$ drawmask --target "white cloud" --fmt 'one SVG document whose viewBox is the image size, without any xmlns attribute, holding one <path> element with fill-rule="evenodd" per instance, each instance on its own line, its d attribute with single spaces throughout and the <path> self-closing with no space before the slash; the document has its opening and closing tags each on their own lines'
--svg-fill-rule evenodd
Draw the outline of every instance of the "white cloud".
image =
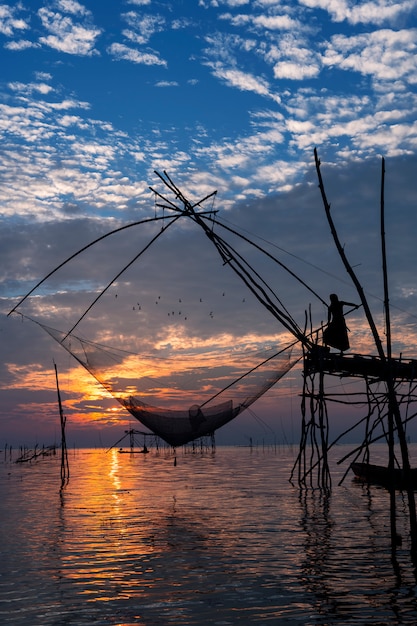
<svg viewBox="0 0 417 626">
<path fill-rule="evenodd" d="M 392 156 L 396 156 L 402 154 L 414 154 L 417 150 L 417 122 L 409 124 L 393 124 L 389 126 L 383 125 L 376 127 L 368 128 L 366 133 L 358 133 L 355 137 L 355 143 L 359 145 L 362 149 L 367 149 L 371 148 L 374 150 L 379 151 L 384 155 L 388 153 Z"/>
<path fill-rule="evenodd" d="M 354 158 L 355 154 L 382 153 L 386 156 L 391 155 L 406 154 L 415 149 L 416 135 L 415 115 L 416 103 L 409 102 L 409 110 L 400 108 L 401 101 L 398 109 L 392 108 L 392 99 L 382 99 L 377 108 L 368 96 L 329 96 L 322 98 L 316 95 L 306 98 L 304 94 L 300 94 L 296 97 L 291 98 L 287 104 L 288 116 L 285 116 L 285 126 L 291 137 L 290 142 L 299 150 L 310 150 L 315 146 L 323 146 L 336 142 L 338 153 L 343 154 L 344 137 L 350 144 L 349 159 Z M 404 121 L 409 116 L 410 122 Z M 383 106 L 387 107 L 384 111 Z"/>
<path fill-rule="evenodd" d="M 279 79 L 302 80 L 316 77 L 320 72 L 320 66 L 316 63 L 308 62 L 306 58 L 305 63 L 295 60 L 291 60 L 281 61 L 275 64 L 273 68 L 275 78 L 279 80 Z"/>
<path fill-rule="evenodd" d="M 25 84 L 25 83 L 14 82 L 9 84 L 9 88 L 14 91 L 17 91 L 22 94 L 32 94 L 33 92 L 37 92 L 43 94 L 47 94 L 55 90 L 52 86 L 45 83 L 29 83 Z"/>
<path fill-rule="evenodd" d="M 186 29 L 187 28 L 193 27 L 193 20 L 189 18 L 180 17 L 172 20 L 171 24 L 170 22 L 170 27 L 174 30 Z"/>
<path fill-rule="evenodd" d="M 85 8 L 85 7 L 75 0 L 57 0 L 57 5 L 62 11 L 76 15 L 85 15 L 90 14 L 90 11 Z"/>
<path fill-rule="evenodd" d="M 179 86 L 178 82 L 174 81 L 159 81 L 155 83 L 156 88 L 157 87 L 177 87 Z"/>
<path fill-rule="evenodd" d="M 219 63 L 208 63 L 209 67 L 211 67 L 214 77 L 215 76 L 229 85 L 242 91 L 249 91 L 272 99 L 279 103 L 280 101 L 280 97 L 272 92 L 269 85 L 265 79 L 245 72 L 233 67 L 227 68 Z"/>
<path fill-rule="evenodd" d="M 115 57 L 116 60 L 126 60 L 134 63 L 146 65 L 154 65 L 167 66 L 167 62 L 159 57 L 157 54 L 147 52 L 143 52 L 129 47 L 124 44 L 117 43 L 113 43 L 108 49 L 109 54 Z"/>
<path fill-rule="evenodd" d="M 19 7 L 11 7 L 7 5 L 0 5 L 0 33 L 10 37 L 15 34 L 15 31 L 20 31 L 28 29 L 29 27 L 25 20 L 15 17 L 16 12 Z"/>
<path fill-rule="evenodd" d="M 311 47 L 307 41 L 298 34 L 294 33 L 286 33 L 280 37 L 278 43 L 272 45 L 262 51 L 265 61 L 273 66 L 274 77 L 278 80 L 284 79 L 299 80 L 313 78 L 319 75 L 322 65 L 320 55 Z"/>
<path fill-rule="evenodd" d="M 414 129 L 407 120 L 415 114 L 416 104 L 400 79 L 408 57 L 410 82 L 415 56 L 413 36 L 396 35 L 394 31 L 377 31 L 371 35 L 336 35 L 327 44 L 324 55 L 326 71 L 340 72 L 334 85 L 320 91 L 293 82 L 319 76 L 322 65 L 319 37 L 314 39 L 310 30 L 297 22 L 299 29 L 271 36 L 271 27 L 280 23 L 263 19 L 272 16 L 278 5 L 265 2 L 252 3 L 253 12 L 261 6 L 271 7 L 271 15 L 251 16 L 246 25 L 252 29 L 250 38 L 243 31 L 216 32 L 206 35 L 207 49 L 192 49 L 193 64 L 199 59 L 218 81 L 234 89 L 260 96 L 256 106 L 256 98 L 244 98 L 255 110 L 239 111 L 239 99 L 235 100 L 239 117 L 247 115 L 252 121 L 240 131 L 231 125 L 230 136 L 225 115 L 224 137 L 220 136 L 222 129 L 212 138 L 209 124 L 190 120 L 187 128 L 168 123 L 165 127 L 156 118 L 147 134 L 122 140 L 116 119 L 91 120 L 83 113 L 91 104 L 68 97 L 54 102 L 32 101 L 33 96 L 51 93 L 50 78 L 38 76 L 37 82 L 26 84 L 16 82 L 13 88 L 18 100 L 26 105 L 26 117 L 16 108 L 0 122 L 0 132 L 7 132 L 30 144 L 35 142 L 49 154 L 48 142 L 60 147 L 67 171 L 74 167 L 74 189 L 78 176 L 83 177 L 80 167 L 87 169 L 98 188 L 107 189 L 108 202 L 127 206 L 131 186 L 103 183 L 106 173 L 120 162 L 120 171 L 136 162 L 151 172 L 153 165 L 162 163 L 175 173 L 195 179 L 193 164 L 197 163 L 203 176 L 218 177 L 224 189 L 231 190 L 230 173 L 235 181 L 247 181 L 244 188 L 233 190 L 234 198 L 265 193 L 275 184 L 283 189 L 291 185 L 313 144 L 331 147 L 335 154 L 346 155 L 346 144 L 351 148 L 351 157 L 380 150 L 380 138 L 387 137 L 387 150 L 390 154 L 407 153 L 415 142 Z M 369 61 L 376 55 L 379 64 L 385 63 L 381 49 L 385 49 L 388 59 L 392 52 L 405 55 L 396 81 L 387 80 L 365 96 L 342 97 L 340 69 L 368 75 L 355 56 L 363 61 L 367 45 Z M 120 43 L 114 43 L 106 50 L 116 60 L 125 60 L 135 64 L 168 66 L 160 53 Z M 127 14 L 132 39 L 145 41 L 166 27 L 164 19 L 144 19 L 134 12 Z M 155 92 L 154 87 L 177 87 L 198 81 L 171 73 L 167 80 L 149 79 L 149 90 Z M 274 151 L 286 152 L 290 166 L 281 172 L 283 178 L 278 181 L 270 164 Z M 65 4 L 67 13 L 72 10 L 71 25 L 75 15 L 82 15 L 81 4 Z M 103 192 L 94 190 L 93 206 L 105 206 Z M 207 77 L 194 65 L 200 86 L 194 92 L 197 98 Z M 254 23 L 268 35 L 264 39 L 255 34 Z M 284 79 L 288 82 L 278 96 L 276 85 Z M 40 172 L 48 171 L 46 156 Z M 265 110 L 265 98 L 268 98 L 270 110 Z M 55 207 L 61 205 L 57 195 Z M 298 13 L 292 10 L 291 17 Z"/>
<path fill-rule="evenodd" d="M 31 48 L 35 48 L 40 47 L 40 45 L 28 40 L 22 40 L 24 39 L 20 40 L 7 42 L 4 46 L 7 49 L 13 51 L 18 51 L 25 50 Z"/>
<path fill-rule="evenodd" d="M 239 7 L 250 4 L 250 0 L 199 0 L 199 5 L 205 8 L 212 7 L 217 8 L 222 5 L 230 7 Z"/>
<path fill-rule="evenodd" d="M 80 128 L 86 128 L 87 126 L 86 121 L 85 123 L 84 119 L 79 116 L 73 115 L 64 115 L 56 119 L 58 123 L 65 127 L 76 126 Z"/>
<path fill-rule="evenodd" d="M 207 9 L 211 7 L 217 8 L 221 6 L 236 7 L 240 7 L 249 4 L 250 0 L 198 0 L 198 5 Z"/>
<path fill-rule="evenodd" d="M 40 37 L 39 41 L 45 45 L 65 53 L 70 54 L 84 56 L 89 56 L 93 54 L 96 40 L 101 33 L 101 30 L 91 25 L 82 25 L 74 24 L 71 18 L 45 8 L 41 8 L 38 12 L 40 18 L 45 29 L 52 34 Z"/>
<path fill-rule="evenodd" d="M 264 29 L 268 31 L 286 31 L 295 30 L 300 28 L 299 22 L 295 20 L 288 15 L 284 14 L 276 15 L 262 15 L 256 16 L 252 14 L 245 14 L 233 15 L 229 13 L 220 16 L 220 19 L 227 20 L 235 27 L 248 26 L 253 26 L 259 29 Z"/>
<path fill-rule="evenodd" d="M 332 67 L 358 72 L 364 75 L 370 75 L 379 80 L 393 80 L 401 78 L 405 80 L 416 81 L 417 65 L 417 29 L 412 29 L 396 31 L 385 29 L 368 33 L 350 36 L 341 34 L 333 36 L 323 55 L 323 64 Z"/>
<path fill-rule="evenodd" d="M 268 169 L 266 163 L 279 145 L 284 142 L 284 126 L 280 121 L 270 122 L 269 128 L 261 131 L 256 131 L 244 138 L 240 138 L 235 141 L 225 141 L 221 143 L 213 143 L 209 146 L 200 148 L 196 150 L 197 155 L 203 155 L 211 161 L 212 167 L 226 172 L 229 178 L 231 169 L 235 172 L 246 173 L 247 188 L 253 187 L 259 190 L 270 183 L 271 179 L 266 177 L 271 173 L 272 169 Z M 284 173 L 289 176 L 284 180 L 287 185 L 291 177 L 298 169 L 298 165 L 294 170 L 294 164 L 288 164 L 281 172 L 281 182 L 285 179 Z M 272 180 L 278 180 L 275 173 Z M 249 190 L 245 189 L 245 195 Z"/>
<path fill-rule="evenodd" d="M 253 23 L 257 26 L 263 27 L 268 30 L 289 30 L 299 28 L 299 23 L 287 15 L 279 15 L 269 16 L 261 15 L 253 19 Z"/>
<path fill-rule="evenodd" d="M 347 21 L 352 24 L 368 23 L 379 24 L 386 22 L 393 22 L 403 14 L 411 12 L 417 5 L 416 0 L 378 0 L 367 2 L 358 3 L 353 0 L 299 0 L 300 3 L 310 8 L 320 8 L 327 11 L 332 17 L 337 22 Z"/>
<path fill-rule="evenodd" d="M 90 109 L 90 104 L 86 102 L 79 101 L 71 99 L 66 99 L 56 102 L 48 102 L 45 107 L 49 110 L 54 111 L 59 110 L 57 111 L 65 110 L 73 108 L 78 108 L 86 110 Z M 40 106 L 42 105 L 37 105 Z"/>
<path fill-rule="evenodd" d="M 208 47 L 202 51 L 210 57 L 217 60 L 220 59 L 225 63 L 232 65 L 237 64 L 236 57 L 240 50 L 247 54 L 256 50 L 257 42 L 255 38 L 246 38 L 239 35 L 232 35 L 225 33 L 215 33 L 205 37 Z"/>
<path fill-rule="evenodd" d="M 35 74 L 37 80 L 41 80 L 45 81 L 53 79 L 52 74 L 48 73 L 50 72 L 37 71 Z"/>
<path fill-rule="evenodd" d="M 123 31 L 123 35 L 129 40 L 142 45 L 148 43 L 151 38 L 155 33 L 162 32 L 165 27 L 165 18 L 157 15 L 140 15 L 134 12 L 130 12 L 123 15 L 123 17 L 131 28 Z"/>
<path fill-rule="evenodd" d="M 16 81 L 9 84 L 9 89 L 16 94 L 16 104 L 0 104 L 0 136 L 4 142 L 6 136 L 9 142 L 12 137 L 28 144 L 27 148 L 37 141 L 39 152 L 43 149 L 44 143 L 56 135 L 59 127 L 55 118 L 55 113 L 72 109 L 87 110 L 89 104 L 69 99 L 52 102 L 46 102 L 38 97 L 45 95 L 49 95 L 56 90 L 44 82 L 24 84 Z"/>
</svg>

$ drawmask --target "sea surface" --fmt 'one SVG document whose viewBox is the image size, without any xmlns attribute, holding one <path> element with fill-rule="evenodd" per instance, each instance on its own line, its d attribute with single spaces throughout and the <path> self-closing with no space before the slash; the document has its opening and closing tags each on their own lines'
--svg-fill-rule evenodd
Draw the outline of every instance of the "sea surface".
<svg viewBox="0 0 417 626">
<path fill-rule="evenodd" d="M 129 626 L 267 624 L 333 625 L 376 625 L 417 624 L 417 590 L 415 573 L 411 564 L 406 500 L 400 492 L 397 496 L 398 530 L 404 539 L 393 560 L 390 545 L 389 498 L 385 489 L 360 485 L 349 474 L 340 487 L 338 483 L 346 468 L 334 463 L 347 452 L 343 445 L 333 453 L 333 486 L 330 493 L 310 489 L 302 490 L 288 482 L 297 449 L 286 446 L 267 447 L 218 447 L 214 453 L 210 449 L 173 451 L 150 449 L 149 454 L 121 454 L 116 450 L 73 450 L 69 451 L 70 479 L 61 491 L 60 455 L 18 465 L 2 450 L 0 457 L 0 624 L 29 626 L 100 625 Z"/>
</svg>

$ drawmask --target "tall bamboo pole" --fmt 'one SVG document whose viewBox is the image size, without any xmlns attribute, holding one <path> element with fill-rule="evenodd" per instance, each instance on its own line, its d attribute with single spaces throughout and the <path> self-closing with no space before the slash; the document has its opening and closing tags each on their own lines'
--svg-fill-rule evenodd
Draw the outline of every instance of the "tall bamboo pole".
<svg viewBox="0 0 417 626">
<path fill-rule="evenodd" d="M 321 173 L 317 150 L 315 147 L 314 154 L 319 185 L 326 215 L 334 241 L 340 257 L 359 295 L 370 328 L 372 333 L 377 351 L 383 365 L 389 408 L 395 422 L 401 452 L 404 476 L 406 481 L 409 507 L 410 531 L 412 557 L 415 565 L 417 565 L 417 520 L 414 494 L 411 483 L 411 471 L 407 444 L 393 377 L 389 361 L 386 354 L 363 289 L 346 255 L 344 248 L 341 244 L 331 214 L 330 205 L 327 200 Z M 381 200 L 384 194 L 381 190 Z"/>
<path fill-rule="evenodd" d="M 387 364 L 386 362 L 387 375 L 389 379 L 393 379 L 392 368 L 392 353 L 391 330 L 388 281 L 388 274 L 386 248 L 385 223 L 385 201 L 384 197 L 385 177 L 385 161 L 382 157 L 381 170 L 380 213 L 381 245 L 382 266 L 383 274 L 384 302 L 385 321 L 386 331 L 386 344 Z M 388 397 L 388 433 L 389 461 L 388 465 L 390 473 L 389 491 L 390 495 L 390 517 L 391 539 L 391 548 L 394 553 L 397 543 L 396 518 L 396 502 L 394 478 L 395 453 L 394 432 L 394 413 L 392 403 Z"/>
</svg>

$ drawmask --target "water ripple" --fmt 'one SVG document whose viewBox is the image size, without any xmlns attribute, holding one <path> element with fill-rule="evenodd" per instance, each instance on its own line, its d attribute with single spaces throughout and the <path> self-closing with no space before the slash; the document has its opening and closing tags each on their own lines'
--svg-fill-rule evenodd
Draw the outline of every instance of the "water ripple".
<svg viewBox="0 0 417 626">
<path fill-rule="evenodd" d="M 343 487 L 335 487 L 329 498 L 317 492 L 301 493 L 288 483 L 294 452 L 286 448 L 260 451 L 240 448 L 219 448 L 215 454 L 179 454 L 176 467 L 171 454 L 153 451 L 148 455 L 121 455 L 115 450 L 108 454 L 100 450 L 72 452 L 70 456 L 71 478 L 63 493 L 59 494 L 59 459 L 49 458 L 31 465 L 0 464 L 0 499 L 1 503 L 0 622 L 5 625 L 80 626 L 87 624 L 129 626 L 227 624 L 302 624 L 306 626 L 364 624 L 417 624 L 416 581 L 409 560 L 407 539 L 398 552 L 398 567 L 392 566 L 389 543 L 388 495 L 382 490 L 370 490 L 348 480 Z M 406 539 L 406 510 L 399 494 L 400 530 Z"/>
</svg>

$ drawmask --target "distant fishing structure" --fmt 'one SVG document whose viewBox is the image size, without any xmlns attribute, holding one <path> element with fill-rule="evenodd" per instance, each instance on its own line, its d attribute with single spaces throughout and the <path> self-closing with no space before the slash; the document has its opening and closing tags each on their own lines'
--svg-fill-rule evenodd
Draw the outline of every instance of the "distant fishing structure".
<svg viewBox="0 0 417 626">
<path fill-rule="evenodd" d="M 20 447 L 21 454 L 17 458 L 15 462 L 18 463 L 29 463 L 38 459 L 42 458 L 56 455 L 56 445 L 51 445 L 47 446 L 43 445 L 42 447 L 36 445 L 34 449 L 30 449 L 25 447 Z M 10 459 L 11 457 L 11 447 L 10 449 Z"/>
<path fill-rule="evenodd" d="M 344 354 L 347 343 L 331 336 L 332 319 L 316 328 L 307 311 L 303 328 L 292 316 L 271 284 L 230 239 L 241 243 L 277 266 L 316 299 L 327 306 L 326 301 L 293 271 L 261 246 L 221 221 L 213 208 L 203 208 L 216 197 L 216 190 L 195 203 L 189 200 L 166 172 L 156 174 L 167 190 L 165 195 L 150 186 L 155 198 L 155 208 L 163 211 L 163 215 L 125 225 L 95 240 L 68 258 L 45 277 L 8 314 L 16 312 L 40 325 L 108 390 L 125 409 L 153 433 L 174 447 L 211 435 L 251 406 L 299 362 L 303 363 L 303 384 L 301 408 L 301 434 L 298 453 L 291 477 L 302 488 L 331 489 L 328 452 L 345 435 L 360 426 L 364 432 L 362 443 L 349 453 L 356 469 L 360 458 L 365 469 L 370 465 L 371 443 L 385 439 L 388 448 L 387 487 L 390 493 L 392 547 L 397 546 L 395 480 L 395 472 L 400 468 L 403 488 L 407 492 L 412 556 L 417 565 L 417 523 L 412 471 L 407 443 L 406 424 L 415 417 L 417 361 L 392 356 L 391 322 L 385 236 L 384 196 L 385 162 L 382 158 L 380 206 L 381 252 L 384 291 L 385 343 L 381 338 L 365 293 L 339 238 L 326 195 L 316 148 L 314 154 L 319 187 L 329 228 L 339 256 L 357 293 L 359 303 L 350 303 L 353 308 L 362 307 L 376 348 L 376 355 Z M 221 352 L 206 351 L 203 360 L 212 367 L 201 381 L 198 365 L 201 355 L 191 348 L 180 357 L 173 358 L 166 348 L 146 360 L 126 350 L 90 341 L 75 333 L 78 326 L 127 271 L 179 220 L 190 222 L 201 230 L 216 250 L 224 266 L 233 272 L 261 307 L 292 336 L 293 341 L 283 347 L 264 347 L 256 352 L 237 353 L 233 345 L 229 351 L 233 366 L 214 362 Z M 68 331 L 60 331 L 17 310 L 29 296 L 56 272 L 79 255 L 106 238 L 131 228 L 156 223 L 162 226 L 151 238 L 107 283 Z M 347 404 L 366 404 L 366 414 L 334 441 L 330 440 L 329 401 Z M 352 402 L 344 397 L 336 397 L 326 391 L 325 379 L 350 377 L 362 381 L 365 390 Z M 159 400 L 167 399 L 164 406 L 158 404 L 156 362 L 169 363 L 169 372 L 161 375 Z M 332 316 L 344 323 L 342 302 L 332 297 Z M 172 319 L 183 314 L 172 306 L 167 315 Z M 180 400 L 186 405 L 180 408 L 169 406 Z M 180 382 L 189 393 L 179 394 Z M 138 302 L 132 307 L 141 311 L 142 304 Z M 159 309 L 160 295 L 154 301 Z M 127 370 L 136 372 L 135 379 Z"/>
<path fill-rule="evenodd" d="M 129 444 L 128 450 L 120 447 L 118 452 L 122 454 L 148 454 L 152 448 L 158 451 L 166 444 L 160 437 L 151 432 L 143 431 L 132 428 L 124 431 L 125 434 L 112 445 L 106 452 L 109 452 L 119 445 L 128 438 Z M 190 443 L 183 446 L 185 450 L 189 444 L 193 451 L 199 450 L 202 451 L 210 450 L 214 452 L 216 448 L 215 437 L 215 433 L 210 434 L 212 435 L 193 439 Z M 142 444 L 139 438 L 140 437 L 143 443 Z"/>
<path fill-rule="evenodd" d="M 125 430 L 125 434 L 114 444 L 106 451 L 107 453 L 123 442 L 127 438 L 129 438 L 129 450 L 124 450 L 121 446 L 119 449 L 119 453 L 139 454 L 137 453 L 146 454 L 149 452 L 150 440 L 157 449 L 159 447 L 158 438 L 157 436 L 151 433 L 132 428 L 128 430 Z M 143 440 L 142 446 L 138 440 L 138 439 L 139 434 Z"/>
</svg>

